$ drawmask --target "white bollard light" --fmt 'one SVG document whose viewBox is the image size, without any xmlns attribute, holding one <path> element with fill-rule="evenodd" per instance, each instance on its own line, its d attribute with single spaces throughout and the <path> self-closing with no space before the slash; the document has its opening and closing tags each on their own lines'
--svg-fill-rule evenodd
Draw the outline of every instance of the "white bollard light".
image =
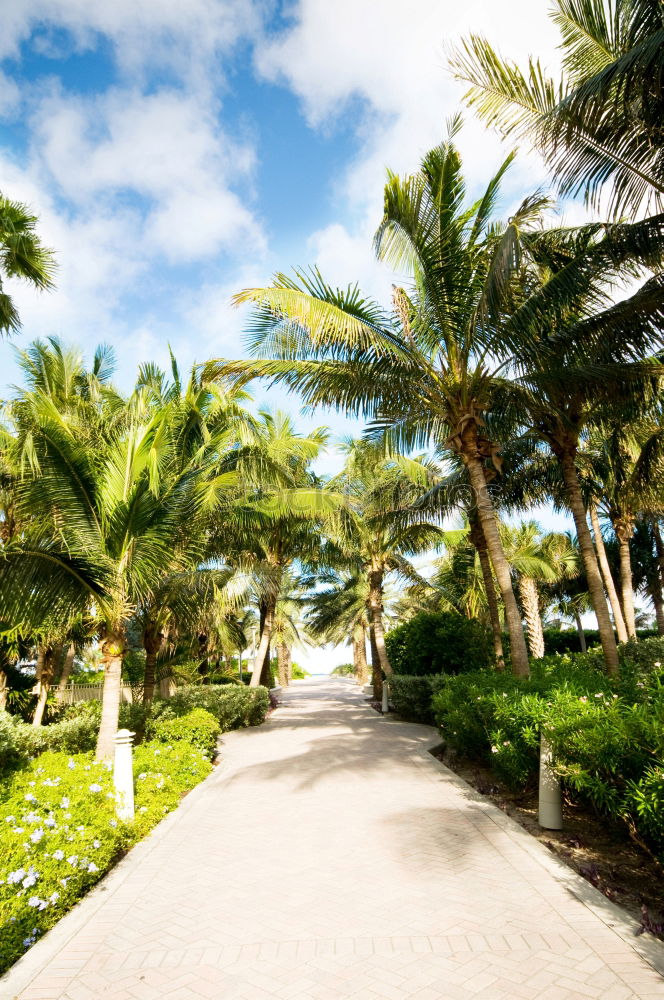
<svg viewBox="0 0 664 1000">
<path fill-rule="evenodd" d="M 543 829 L 559 830 L 563 829 L 562 802 L 562 795 L 560 782 L 551 767 L 552 753 L 552 748 L 546 737 L 542 733 L 540 749 L 539 802 L 539 809 L 538 822 Z"/>
<path fill-rule="evenodd" d="M 134 820 L 134 794 L 132 748 L 134 733 L 125 728 L 117 732 L 115 738 L 115 746 L 113 779 L 116 796 L 116 813 L 119 819 L 126 821 Z"/>
<path fill-rule="evenodd" d="M 383 680 L 382 697 L 382 704 L 381 709 L 383 714 L 387 714 L 389 711 L 389 700 L 388 683 L 386 679 Z"/>
</svg>

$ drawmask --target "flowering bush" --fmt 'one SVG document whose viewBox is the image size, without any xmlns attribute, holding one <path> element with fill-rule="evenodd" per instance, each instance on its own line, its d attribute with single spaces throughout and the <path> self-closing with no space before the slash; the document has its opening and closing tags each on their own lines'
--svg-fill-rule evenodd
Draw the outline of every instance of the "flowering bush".
<svg viewBox="0 0 664 1000">
<path fill-rule="evenodd" d="M 535 781 L 538 767 L 540 735 L 544 731 L 554 753 L 554 766 L 570 794 L 591 804 L 597 810 L 628 825 L 631 834 L 664 859 L 664 673 L 658 660 L 649 672 L 625 657 L 620 675 L 612 679 L 593 667 L 590 656 L 550 656 L 533 665 L 532 677 L 524 680 L 490 671 L 444 678 L 432 701 L 435 717 L 447 742 L 466 756 L 487 760 L 512 787 L 523 787 Z"/>
<path fill-rule="evenodd" d="M 0 942 L 0 972 L 7 968 L 47 929 L 51 926 L 111 867 L 120 852 L 143 837 L 168 811 L 176 807 L 182 795 L 208 774 L 211 766 L 201 751 L 185 741 L 170 747 L 160 743 L 145 743 L 137 748 L 134 755 L 136 798 L 136 817 L 132 824 L 117 820 L 110 764 L 97 762 L 88 754 L 45 753 L 12 776 L 5 786 L 5 798 L 0 808 L 0 908 L 2 915 Z"/>
</svg>

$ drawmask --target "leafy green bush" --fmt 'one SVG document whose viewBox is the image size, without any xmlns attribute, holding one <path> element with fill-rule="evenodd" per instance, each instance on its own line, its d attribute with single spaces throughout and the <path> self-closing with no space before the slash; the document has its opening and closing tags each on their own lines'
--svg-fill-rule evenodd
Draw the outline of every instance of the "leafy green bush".
<svg viewBox="0 0 664 1000">
<path fill-rule="evenodd" d="M 217 718 L 205 709 L 197 708 L 182 716 L 171 719 L 165 718 L 150 723 L 148 727 L 148 733 L 151 739 L 168 744 L 181 741 L 187 742 L 202 751 L 209 760 L 214 756 L 221 727 Z"/>
<path fill-rule="evenodd" d="M 636 673 L 633 662 L 624 658 L 620 676 L 610 679 L 594 665 L 594 654 L 548 657 L 533 664 L 531 677 L 523 680 L 489 671 L 443 678 L 433 698 L 434 715 L 446 741 L 464 755 L 485 760 L 513 787 L 521 788 L 536 781 L 541 733 L 545 732 L 554 754 L 554 767 L 570 793 L 615 820 L 624 822 L 635 837 L 649 845 L 655 855 L 664 857 L 664 669 Z"/>
<path fill-rule="evenodd" d="M 297 663 L 292 661 L 291 666 L 291 679 L 305 679 L 310 676 L 311 676 L 310 672 L 306 670 Z"/>
<path fill-rule="evenodd" d="M 389 678 L 389 695 L 395 711 L 403 718 L 410 721 L 428 724 L 433 724 L 432 696 L 438 685 L 439 676 L 402 676 L 394 675 Z"/>
<path fill-rule="evenodd" d="M 47 752 L 8 780 L 6 799 L 0 807 L 0 902 L 3 915 L 3 932 L 0 938 L 0 973 L 10 966 L 29 946 L 61 917 L 112 866 L 119 853 L 142 838 L 167 812 L 176 807 L 182 795 L 208 774 L 211 766 L 200 751 L 185 742 L 170 747 L 160 743 L 142 744 L 134 753 L 136 819 L 128 825 L 116 819 L 110 764 L 95 761 L 91 756 Z"/>
<path fill-rule="evenodd" d="M 581 652 L 580 638 L 576 630 L 544 629 L 544 635 L 546 654 L 563 653 L 576 653 Z M 584 637 L 588 648 L 600 645 L 600 639 L 598 630 L 584 629 Z M 637 632 L 639 639 L 646 639 L 656 635 L 655 631 L 644 629 Z"/>
<path fill-rule="evenodd" d="M 487 667 L 493 660 L 493 647 L 488 629 L 479 621 L 467 618 L 455 613 L 434 613 L 422 612 L 407 622 L 390 631 L 385 639 L 388 656 L 395 674 L 404 675 L 455 674 Z"/>
<path fill-rule="evenodd" d="M 269 707 L 269 695 L 267 689 L 260 687 L 254 688 L 232 685 L 210 685 L 196 686 L 192 685 L 178 690 L 171 698 L 155 701 L 153 709 L 154 719 L 175 718 L 184 715 L 196 708 L 203 708 L 211 714 L 219 721 L 223 733 L 234 729 L 258 725 L 264 721 Z"/>
<path fill-rule="evenodd" d="M 347 664 L 342 664 L 337 666 L 331 671 L 331 675 L 335 676 L 355 676 L 355 668 L 353 664 L 349 663 Z"/>
</svg>

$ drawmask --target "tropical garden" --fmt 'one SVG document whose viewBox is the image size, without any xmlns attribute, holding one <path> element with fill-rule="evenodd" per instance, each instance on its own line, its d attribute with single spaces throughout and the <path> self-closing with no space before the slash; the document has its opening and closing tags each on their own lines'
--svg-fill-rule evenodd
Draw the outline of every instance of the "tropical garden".
<svg viewBox="0 0 664 1000">
<path fill-rule="evenodd" d="M 664 30 L 661 6 L 651 0 L 556 0 L 553 16 L 562 34 L 563 76 L 549 80 L 535 57 L 523 68 L 503 60 L 487 39 L 471 35 L 450 54 L 451 71 L 465 84 L 468 110 L 514 145 L 534 147 L 549 171 L 550 187 L 524 192 L 507 211 L 504 191 L 516 153 L 510 153 L 471 195 L 458 145 L 459 117 L 411 176 L 388 174 L 374 252 L 396 275 L 391 303 L 374 302 L 356 285 L 334 288 L 316 267 L 302 267 L 234 297 L 247 311 L 247 358 L 210 360 L 184 373 L 174 356 L 167 372 L 145 362 L 128 393 L 115 387 L 113 350 L 100 344 L 92 359 L 56 338 L 16 346 L 23 381 L 3 403 L 0 447 L 0 895 L 5 906 L 0 962 L 9 965 L 208 771 L 221 731 L 263 722 L 276 688 L 299 676 L 293 656 L 304 645 L 349 645 L 352 664 L 337 668 L 380 696 L 387 681 L 391 705 L 402 717 L 439 726 L 444 741 L 518 788 L 534 782 L 544 730 L 569 802 L 582 802 L 629 834 L 658 863 L 664 863 L 664 418 L 662 403 L 664 308 L 663 142 Z M 57 280 L 53 254 L 38 238 L 38 221 L 24 205 L 0 201 L 0 271 L 47 291 Z M 324 426 L 302 433 L 290 413 L 255 408 L 250 387 L 256 381 L 290 390 L 297 406 L 334 408 L 365 423 L 359 436 L 335 443 Z M 134 731 L 137 814 L 132 825 L 116 819 L 110 771 L 117 728 Z M 21 326 L 12 299 L 1 291 L 0 326 L 8 334 Z M 323 478 L 317 460 L 332 445 L 342 454 L 341 471 Z M 585 199 L 588 222 L 565 224 L 568 199 Z M 100 697 L 73 702 L 64 696 L 72 685 L 97 684 Z M 569 513 L 569 532 L 547 530 L 546 510 Z"/>
</svg>

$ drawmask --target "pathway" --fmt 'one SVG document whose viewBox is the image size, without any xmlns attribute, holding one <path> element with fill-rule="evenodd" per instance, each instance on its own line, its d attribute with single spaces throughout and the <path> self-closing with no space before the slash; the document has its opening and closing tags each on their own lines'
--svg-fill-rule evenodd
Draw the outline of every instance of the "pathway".
<svg viewBox="0 0 664 1000">
<path fill-rule="evenodd" d="M 75 910 L 29 952 L 0 985 L 0 1000 L 210 1000 L 405 1000 L 601 998 L 605 1000 L 663 1000 L 664 981 L 634 948 L 661 963 L 664 947 L 634 936 L 626 918 L 488 802 L 484 801 L 425 751 L 436 740 L 433 729 L 383 719 L 369 709 L 352 683 L 342 680 L 297 682 L 284 697 L 284 704 L 262 728 L 226 735 L 221 766 Z"/>
</svg>

